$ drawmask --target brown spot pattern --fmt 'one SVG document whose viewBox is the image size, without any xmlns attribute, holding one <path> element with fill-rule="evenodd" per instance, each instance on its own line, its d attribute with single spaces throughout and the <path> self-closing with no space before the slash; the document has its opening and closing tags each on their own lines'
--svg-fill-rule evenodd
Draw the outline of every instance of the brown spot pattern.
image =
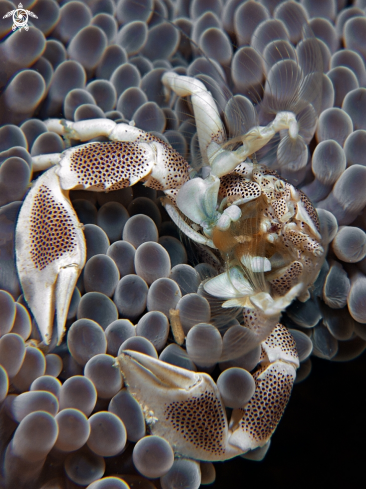
<svg viewBox="0 0 366 489">
<path fill-rule="evenodd" d="M 158 140 L 159 143 L 164 146 L 164 165 L 167 170 L 167 176 L 164 183 L 164 189 L 168 189 L 180 187 L 184 183 L 189 180 L 189 168 L 188 164 L 184 158 L 173 148 L 162 141 Z"/>
<path fill-rule="evenodd" d="M 297 354 L 296 343 L 293 337 L 286 327 L 280 323 L 277 323 L 274 329 L 271 333 L 267 338 L 264 343 L 270 347 L 274 348 L 275 347 L 280 346 L 282 351 L 293 357 L 297 361 L 298 356 Z"/>
<path fill-rule="evenodd" d="M 173 402 L 166 406 L 165 413 L 166 419 L 171 422 L 174 429 L 183 436 L 185 440 L 191 443 L 197 448 L 213 454 L 223 454 L 225 451 L 224 443 L 225 416 L 220 402 L 213 392 L 205 391 L 205 393 L 191 398 L 185 401 Z"/>
<path fill-rule="evenodd" d="M 243 411 L 243 417 L 240 422 L 241 429 L 249 434 L 250 438 L 260 443 L 267 441 L 271 436 L 275 430 L 281 418 L 290 397 L 294 379 L 292 375 L 283 371 L 280 365 L 276 364 L 272 364 L 267 369 L 261 368 L 252 375 L 256 383 L 256 389 L 254 395 L 244 409 L 240 409 Z M 265 376 L 260 379 L 258 378 L 264 371 L 266 370 Z"/>
<path fill-rule="evenodd" d="M 258 362 L 259 366 L 263 361 L 268 361 L 267 355 L 266 354 L 264 350 L 263 351 L 263 347 L 261 347 L 260 356 Z"/>
<path fill-rule="evenodd" d="M 318 215 L 314 207 L 309 199 L 306 195 L 305 193 L 300 190 L 298 190 L 299 194 L 300 194 L 300 198 L 307 212 L 315 225 L 316 228 L 319 233 L 320 231 L 320 225 Z"/>
<path fill-rule="evenodd" d="M 243 312 L 244 326 L 253 331 L 257 331 L 261 326 L 260 315 L 260 311 L 253 308 L 245 307 L 243 307 Z"/>
<path fill-rule="evenodd" d="M 220 182 L 219 195 L 222 197 L 238 196 L 244 199 L 251 198 L 256 198 L 260 197 L 261 193 L 261 188 L 257 183 L 244 180 L 242 176 L 231 173 L 220 178 Z"/>
<path fill-rule="evenodd" d="M 233 173 L 234 173 L 244 176 L 242 177 L 247 177 L 249 174 L 248 164 L 245 162 L 243 162 L 236 166 Z"/>
<path fill-rule="evenodd" d="M 299 231 L 294 230 L 290 230 L 285 233 L 285 237 L 295 245 L 295 247 L 301 249 L 305 251 L 316 252 L 322 249 L 319 243 L 315 240 L 309 237 L 305 234 Z"/>
<path fill-rule="evenodd" d="M 294 261 L 286 270 L 283 275 L 270 281 L 272 286 L 278 294 L 282 296 L 288 292 L 294 284 L 294 280 L 301 275 L 303 270 L 303 266 L 300 262 Z"/>
<path fill-rule="evenodd" d="M 129 186 L 131 177 L 142 179 L 146 175 L 147 167 L 147 153 L 145 149 L 140 147 L 138 142 L 107 142 L 105 143 L 95 143 L 78 148 L 70 155 L 70 168 L 78 177 L 78 183 L 86 188 L 93 186 L 102 189 L 106 189 L 112 185 L 114 191 L 115 190 Z"/>
<path fill-rule="evenodd" d="M 255 181 L 259 180 L 265 175 L 269 175 L 274 176 L 278 178 L 280 178 L 279 174 L 274 170 L 272 170 L 264 166 L 259 166 L 254 170 L 253 170 L 252 174 Z"/>
<path fill-rule="evenodd" d="M 279 219 L 288 212 L 288 210 L 286 202 L 284 198 L 280 198 L 278 199 L 273 201 L 272 203 L 272 207 L 275 212 L 277 218 Z"/>
<path fill-rule="evenodd" d="M 44 270 L 43 269 L 66 253 L 72 252 L 76 246 L 76 235 L 72 220 L 66 208 L 60 203 L 55 200 L 52 195 L 52 191 L 44 185 L 42 185 L 34 199 L 34 203 L 32 209 L 30 223 L 30 254 L 35 267 L 40 270 Z"/>
<path fill-rule="evenodd" d="M 288 200 L 292 199 L 291 198 L 291 190 L 290 192 L 291 185 L 283 180 L 281 181 L 284 183 L 284 187 L 279 191 L 274 192 L 274 195 L 276 199 L 279 198 L 284 198 Z"/>
<path fill-rule="evenodd" d="M 161 184 L 157 179 L 150 177 L 148 180 L 148 181 L 145 186 L 156 190 L 164 190 L 164 185 Z"/>
</svg>

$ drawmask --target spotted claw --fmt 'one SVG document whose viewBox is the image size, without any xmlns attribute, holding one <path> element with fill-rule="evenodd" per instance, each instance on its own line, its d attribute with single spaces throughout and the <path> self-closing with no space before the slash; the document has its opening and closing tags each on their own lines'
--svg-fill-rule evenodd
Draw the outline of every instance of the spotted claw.
<svg viewBox="0 0 366 489">
<path fill-rule="evenodd" d="M 125 351 L 117 358 L 119 363 L 125 383 L 130 393 L 139 403 L 143 409 L 146 421 L 149 426 L 151 434 L 161 436 L 170 443 L 176 453 L 196 460 L 215 461 L 228 459 L 240 454 L 241 450 L 237 448 L 232 449 L 228 444 L 229 431 L 225 410 L 217 387 L 211 376 L 204 373 L 198 373 L 174 366 L 140 353 L 132 351 Z"/>
<path fill-rule="evenodd" d="M 85 263 L 86 253 L 85 239 L 76 214 L 68 198 L 68 193 L 61 189 L 56 171 L 57 167 L 52 167 L 38 178 L 26 198 L 20 212 L 16 229 L 16 260 L 18 273 L 22 286 L 24 297 L 35 318 L 43 341 L 46 345 L 50 344 L 52 337 L 54 312 L 57 311 L 57 342 L 60 343 L 64 334 L 67 314 L 71 298 L 79 275 Z"/>
</svg>

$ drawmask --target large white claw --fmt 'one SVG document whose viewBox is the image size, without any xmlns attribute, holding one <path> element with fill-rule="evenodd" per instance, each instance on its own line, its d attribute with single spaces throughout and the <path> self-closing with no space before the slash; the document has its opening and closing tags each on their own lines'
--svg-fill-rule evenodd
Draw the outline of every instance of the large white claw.
<svg viewBox="0 0 366 489">
<path fill-rule="evenodd" d="M 85 263 L 86 251 L 85 239 L 76 214 L 68 198 L 68 192 L 62 191 L 56 173 L 56 167 L 52 167 L 37 179 L 27 196 L 20 211 L 16 229 L 16 260 L 18 273 L 25 299 L 33 314 L 38 326 L 44 343 L 49 344 L 52 338 L 54 313 L 57 309 L 57 338 L 59 344 L 63 337 L 68 309 L 75 285 L 79 275 Z"/>
<path fill-rule="evenodd" d="M 229 459 L 242 453 L 240 449 L 228 446 L 228 428 L 226 415 L 217 386 L 211 377 L 204 373 L 196 373 L 166 363 L 143 354 L 126 350 L 117 358 L 120 366 L 125 383 L 130 393 L 137 401 L 143 409 L 146 421 L 152 434 L 161 436 L 169 442 L 177 454 L 198 460 L 213 461 Z"/>
</svg>

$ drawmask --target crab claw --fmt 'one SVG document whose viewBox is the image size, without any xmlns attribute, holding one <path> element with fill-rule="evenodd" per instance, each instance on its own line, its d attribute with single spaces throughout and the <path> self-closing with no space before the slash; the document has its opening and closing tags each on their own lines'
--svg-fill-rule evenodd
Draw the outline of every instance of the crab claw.
<svg viewBox="0 0 366 489">
<path fill-rule="evenodd" d="M 212 378 L 207 374 L 194 372 L 171 365 L 143 354 L 132 351 L 123 351 L 117 360 L 120 366 L 125 383 L 130 393 L 142 407 L 146 421 L 150 428 L 151 433 L 165 438 L 170 443 L 177 454 L 198 460 L 212 461 L 229 459 L 242 453 L 240 449 L 228 446 L 228 426 L 225 410 L 217 387 Z"/>
<path fill-rule="evenodd" d="M 44 343 L 48 345 L 52 339 L 54 311 L 57 310 L 57 339 L 60 344 L 64 333 L 67 314 L 70 302 L 77 279 L 85 263 L 86 251 L 85 239 L 80 224 L 68 198 L 68 192 L 62 191 L 56 173 L 56 167 L 52 167 L 38 178 L 25 199 L 19 215 L 16 230 L 16 259 L 19 278 L 22 286 L 24 297 L 35 318 Z"/>
</svg>

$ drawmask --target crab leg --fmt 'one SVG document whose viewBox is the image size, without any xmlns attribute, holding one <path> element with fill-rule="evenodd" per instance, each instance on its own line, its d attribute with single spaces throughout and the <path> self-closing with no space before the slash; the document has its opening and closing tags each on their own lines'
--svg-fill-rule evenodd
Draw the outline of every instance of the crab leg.
<svg viewBox="0 0 366 489">
<path fill-rule="evenodd" d="M 62 155 L 61 153 L 51 153 L 53 154 L 48 154 L 33 156 L 32 159 L 32 168 L 34 172 L 46 170 L 59 163 L 61 159 Z"/>
<path fill-rule="evenodd" d="M 38 178 L 25 200 L 19 215 L 16 231 L 16 258 L 18 273 L 22 286 L 24 296 L 34 316 L 45 344 L 49 344 L 51 340 L 54 310 L 57 309 L 57 337 L 59 343 L 64 333 L 64 327 L 69 305 L 76 282 L 85 262 L 86 253 L 85 240 L 81 227 L 75 212 L 68 198 L 68 193 L 61 190 L 56 172 L 57 167 L 53 167 Z"/>
<path fill-rule="evenodd" d="M 219 148 L 225 139 L 225 130 L 215 102 L 211 94 L 202 82 L 195 78 L 186 76 L 181 76 L 174 72 L 166 72 L 162 78 L 162 82 L 166 90 L 168 96 L 171 90 L 181 97 L 191 96 L 200 147 L 200 153 L 205 164 L 208 165 L 212 156 Z"/>
<path fill-rule="evenodd" d="M 288 129 L 291 140 L 298 138 L 298 124 L 294 113 L 284 111 L 277 114 L 273 122 L 265 126 L 257 126 L 252 128 L 245 134 L 237 138 L 237 142 L 241 142 L 242 146 L 235 151 L 226 150 L 221 147 L 225 141 L 225 130 L 212 95 L 206 88 L 204 84 L 195 78 L 179 75 L 174 72 L 166 72 L 161 79 L 168 93 L 171 89 L 180 97 L 191 96 L 194 111 L 201 154 L 205 163 L 211 165 L 211 173 L 220 177 L 233 171 L 235 167 L 244 161 L 251 155 L 267 144 L 277 132 L 283 129 Z"/>
<path fill-rule="evenodd" d="M 117 123 L 109 119 L 93 119 L 74 122 L 63 119 L 47 119 L 45 123 L 49 131 L 54 132 L 66 138 L 83 141 L 87 141 L 100 136 L 108 137 L 111 141 L 118 140 L 116 141 L 134 142 L 140 139 L 146 139 L 147 133 L 131 125 L 123 123 Z"/>
</svg>

